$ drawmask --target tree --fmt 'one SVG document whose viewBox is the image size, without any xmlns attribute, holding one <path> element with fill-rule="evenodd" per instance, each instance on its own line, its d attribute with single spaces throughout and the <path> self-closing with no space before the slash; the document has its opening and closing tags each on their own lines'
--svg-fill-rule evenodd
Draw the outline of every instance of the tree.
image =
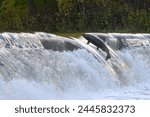
<svg viewBox="0 0 150 117">
<path fill-rule="evenodd" d="M 150 32 L 150 0 L 0 0 L 0 30 L 17 30 L 22 31 L 20 30 L 31 31 L 46 31 L 50 32 L 55 31 L 62 31 L 66 32 L 79 31 L 85 32 L 86 31 L 120 31 L 124 30 L 129 31 L 133 31 L 138 32 L 136 31 Z"/>
<path fill-rule="evenodd" d="M 15 0 L 4 0 L 1 6 L 1 17 L 0 17 L 3 25 L 5 29 L 6 28 L 8 30 L 12 30 L 23 29 L 22 20 L 26 15 L 27 13 L 27 6 L 25 5 L 28 5 L 24 3 L 26 3 L 26 0 L 19 0 L 21 1 Z"/>
<path fill-rule="evenodd" d="M 34 0 L 28 0 L 29 13 L 29 16 L 33 16 L 34 14 Z"/>
<path fill-rule="evenodd" d="M 38 26 L 37 29 L 41 30 L 42 28 L 45 31 L 55 31 L 56 29 L 57 20 L 55 19 L 57 19 L 58 5 L 57 0 L 35 0 L 34 4 L 35 6 L 34 5 L 35 11 L 35 15 Z"/>
</svg>

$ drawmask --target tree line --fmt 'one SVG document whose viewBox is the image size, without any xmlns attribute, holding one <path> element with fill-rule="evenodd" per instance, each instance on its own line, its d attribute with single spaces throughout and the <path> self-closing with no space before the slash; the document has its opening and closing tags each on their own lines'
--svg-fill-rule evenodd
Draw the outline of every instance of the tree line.
<svg viewBox="0 0 150 117">
<path fill-rule="evenodd" d="M 86 32 L 88 31 L 101 32 L 150 32 L 150 0 L 0 0 L 0 31 L 35 31 L 58 32 Z"/>
</svg>

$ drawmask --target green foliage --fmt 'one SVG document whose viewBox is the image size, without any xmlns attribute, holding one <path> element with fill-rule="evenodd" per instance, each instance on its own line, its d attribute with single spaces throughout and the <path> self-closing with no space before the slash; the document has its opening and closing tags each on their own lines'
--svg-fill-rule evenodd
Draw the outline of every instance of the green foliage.
<svg viewBox="0 0 150 117">
<path fill-rule="evenodd" d="M 24 3 L 26 3 L 25 1 L 27 0 L 6 0 L 4 1 L 3 2 L 1 8 L 0 21 L 1 21 L 0 23 L 2 28 L 0 29 L 5 30 L 13 30 L 22 29 L 24 28 L 22 24 L 23 17 L 24 18 L 27 14 L 27 4 Z"/>
<path fill-rule="evenodd" d="M 129 0 L 0 0 L 0 31 L 38 31 L 57 32 L 55 31 L 64 32 L 71 32 L 100 31 L 104 32 L 109 31 L 118 31 L 139 32 L 150 32 L 150 10 L 149 6 L 150 4 L 149 0 L 133 0 L 135 1 Z"/>
</svg>

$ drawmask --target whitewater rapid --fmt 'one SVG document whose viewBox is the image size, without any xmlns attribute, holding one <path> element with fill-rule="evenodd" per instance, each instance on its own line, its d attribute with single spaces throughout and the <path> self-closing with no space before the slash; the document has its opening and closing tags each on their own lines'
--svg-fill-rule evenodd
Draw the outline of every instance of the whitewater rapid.
<svg viewBox="0 0 150 117">
<path fill-rule="evenodd" d="M 55 51 L 51 49 L 45 49 L 39 41 L 30 41 L 30 44 L 28 47 L 21 45 L 24 48 L 18 48 L 20 46 L 8 48 L 4 47 L 0 48 L 0 99 L 150 99 L 150 68 L 150 47 L 129 48 L 121 50 L 111 50 L 112 56 L 111 60 L 105 61 L 105 53 L 101 52 L 101 50 L 97 51 L 93 45 L 87 45 L 81 40 L 78 44 L 83 46 L 83 48 L 76 49 L 72 51 Z M 17 42 L 19 41 L 13 42 L 13 46 Z M 41 33 L 37 33 L 36 36 L 38 35 Z M 34 34 L 29 36 L 34 36 Z M 31 46 L 34 44 L 36 46 Z"/>
</svg>

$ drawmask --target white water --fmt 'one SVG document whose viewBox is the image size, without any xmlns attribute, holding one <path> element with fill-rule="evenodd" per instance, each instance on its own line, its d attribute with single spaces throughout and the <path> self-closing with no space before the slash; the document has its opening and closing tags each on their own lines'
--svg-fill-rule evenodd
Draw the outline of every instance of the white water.
<svg viewBox="0 0 150 117">
<path fill-rule="evenodd" d="M 35 45 L 34 48 L 31 46 L 27 48 L 18 48 L 16 46 L 12 46 L 12 48 L 5 48 L 5 43 L 3 40 L 3 45 L 0 49 L 0 99 L 150 99 L 150 51 L 150 47 L 127 48 L 120 51 L 111 49 L 112 57 L 109 61 L 105 61 L 105 54 L 100 50 L 97 51 L 93 45 L 86 45 L 83 40 L 78 40 L 82 46 L 87 49 L 80 49 L 72 51 L 64 51 L 62 52 L 44 49 L 38 39 L 34 42 L 29 39 L 29 42 Z M 32 34 L 32 38 L 38 37 L 41 38 L 48 38 L 47 34 L 38 35 L 42 33 L 35 33 L 37 34 Z M 18 42 L 21 46 L 23 42 Z M 46 37 L 41 37 L 44 35 Z"/>
</svg>

